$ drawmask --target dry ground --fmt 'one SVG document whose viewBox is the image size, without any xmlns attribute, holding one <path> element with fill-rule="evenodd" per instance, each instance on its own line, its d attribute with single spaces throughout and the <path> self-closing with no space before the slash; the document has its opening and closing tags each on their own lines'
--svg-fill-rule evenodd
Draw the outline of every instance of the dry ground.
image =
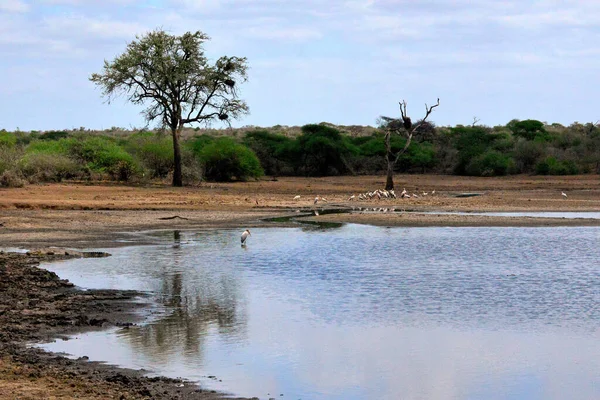
<svg viewBox="0 0 600 400">
<path fill-rule="evenodd" d="M 53 184 L 28 186 L 16 189 L 0 189 L 0 244 L 8 245 L 47 244 L 80 246 L 107 245 L 106 239 L 122 238 L 117 232 L 151 229 L 230 227 L 255 226 L 265 224 L 260 219 L 267 216 L 290 213 L 298 209 L 309 210 L 316 208 L 347 207 L 393 208 L 409 211 L 600 211 L 600 176 L 594 175 L 561 177 L 517 176 L 494 178 L 480 178 L 432 175 L 398 175 L 396 179 L 397 193 L 405 187 L 408 192 L 422 194 L 419 198 L 387 200 L 347 201 L 350 195 L 384 187 L 384 176 L 309 178 L 282 178 L 255 182 L 235 183 L 203 184 L 197 187 L 172 188 L 164 185 L 136 187 L 119 185 Z M 577 224 L 582 225 L 598 224 L 597 221 L 542 220 L 533 218 L 513 218 L 437 215 L 433 216 L 367 213 L 369 214 L 323 215 L 317 218 L 322 220 L 406 226 L 448 225 L 452 226 Z M 454 196 L 465 192 L 482 194 L 476 197 L 458 198 Z M 313 205 L 314 196 L 326 197 L 327 201 Z M 188 219 L 160 220 L 175 215 Z M 298 200 L 292 199 L 297 195 L 302 197 Z M 567 199 L 560 194 L 565 191 Z"/>
</svg>

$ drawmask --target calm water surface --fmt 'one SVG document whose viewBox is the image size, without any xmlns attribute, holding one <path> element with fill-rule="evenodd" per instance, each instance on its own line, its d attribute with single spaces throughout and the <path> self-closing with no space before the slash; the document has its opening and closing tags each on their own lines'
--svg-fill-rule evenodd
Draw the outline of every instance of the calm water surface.
<svg viewBox="0 0 600 400">
<path fill-rule="evenodd" d="M 238 395 L 301 399 L 600 399 L 600 250 L 600 227 L 538 228 L 383 228 L 349 224 L 338 228 L 254 228 L 246 249 L 239 246 L 240 229 L 157 234 L 160 245 L 107 250 L 114 256 L 103 259 L 82 259 L 44 266 L 84 288 L 135 289 L 149 291 L 160 306 L 149 323 L 130 329 L 79 335 L 73 340 L 46 344 L 44 348 L 136 368 L 144 368 L 158 374 L 197 380 L 204 386 Z"/>
</svg>

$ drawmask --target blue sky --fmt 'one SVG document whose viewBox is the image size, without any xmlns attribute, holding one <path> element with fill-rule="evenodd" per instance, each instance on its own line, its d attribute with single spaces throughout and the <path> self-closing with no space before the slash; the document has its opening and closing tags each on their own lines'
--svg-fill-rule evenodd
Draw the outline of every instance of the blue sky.
<svg viewBox="0 0 600 400">
<path fill-rule="evenodd" d="M 241 89 L 241 95 L 248 103 L 251 113 L 233 125 L 296 125 L 326 121 L 338 124 L 374 125 L 378 115 L 398 116 L 398 101 L 405 99 L 412 119 L 422 116 L 425 103 L 433 104 L 438 96 L 441 103 L 430 118 L 439 125 L 470 124 L 475 116 L 485 125 L 504 124 L 513 118 L 532 118 L 553 123 L 594 122 L 600 119 L 597 94 L 600 87 L 600 1 L 566 0 L 529 1 L 435 0 L 87 0 L 0 0 L 0 128 L 28 130 L 68 129 L 82 127 L 96 129 L 145 126 L 140 110 L 120 99 L 108 105 L 88 78 L 91 73 L 101 71 L 104 59 L 114 59 L 136 35 L 160 27 L 174 34 L 200 30 L 212 37 L 205 49 L 213 60 L 222 55 L 247 56 L 249 63 L 249 80 Z"/>
</svg>

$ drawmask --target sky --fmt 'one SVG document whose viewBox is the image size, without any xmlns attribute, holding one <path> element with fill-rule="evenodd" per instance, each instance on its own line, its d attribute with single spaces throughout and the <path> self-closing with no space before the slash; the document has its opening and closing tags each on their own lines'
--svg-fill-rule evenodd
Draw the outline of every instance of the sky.
<svg viewBox="0 0 600 400">
<path fill-rule="evenodd" d="M 88 78 L 93 72 L 101 72 L 104 60 L 114 60 L 136 36 L 158 28 L 174 34 L 200 30 L 211 37 L 204 49 L 212 61 L 223 55 L 248 57 L 249 79 L 240 89 L 240 95 L 250 106 L 250 114 L 234 122 L 233 126 L 300 125 L 325 121 L 342 125 L 375 125 L 379 115 L 399 116 L 398 101 L 406 100 L 409 114 L 414 120 L 424 116 L 425 104 L 434 104 L 439 96 L 440 105 L 429 118 L 438 125 L 471 124 L 476 117 L 481 125 L 502 125 L 513 119 L 536 119 L 550 123 L 597 122 L 600 118 L 597 93 L 600 86 L 600 2 L 595 0 L 505 0 L 71 0 L 0 0 L 0 129 L 23 130 L 138 128 L 145 126 L 140 106 L 132 106 L 123 98 L 107 104 L 100 91 Z"/>
</svg>

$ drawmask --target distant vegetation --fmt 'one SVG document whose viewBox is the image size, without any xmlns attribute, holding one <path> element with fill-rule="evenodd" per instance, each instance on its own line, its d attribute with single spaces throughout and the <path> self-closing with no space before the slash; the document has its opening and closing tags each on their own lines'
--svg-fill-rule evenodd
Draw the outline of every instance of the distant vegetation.
<svg viewBox="0 0 600 400">
<path fill-rule="evenodd" d="M 313 176 L 367 174 L 384 174 L 386 169 L 384 131 L 371 127 L 345 127 L 323 123 L 297 127 L 245 128 L 221 130 L 186 130 L 182 136 L 182 169 L 184 182 L 191 184 L 206 180 L 226 181 L 256 179 L 264 174 L 272 176 Z M 416 136 L 396 166 L 396 172 L 453 174 L 479 176 L 493 176 L 513 174 L 564 175 L 586 173 L 600 173 L 600 126 L 596 124 L 548 125 L 536 120 L 514 120 L 503 126 L 489 127 L 480 125 L 447 127 L 436 127 L 432 124 Z M 19 186 L 29 182 L 57 182 L 65 180 L 105 180 L 139 182 L 154 180 L 171 181 L 174 167 L 172 135 L 153 131 L 129 131 L 114 129 L 103 132 L 81 130 L 38 132 L 8 132 L 0 129 L 0 186 Z M 392 138 L 392 147 L 400 150 L 406 142 L 400 135 Z"/>
</svg>

